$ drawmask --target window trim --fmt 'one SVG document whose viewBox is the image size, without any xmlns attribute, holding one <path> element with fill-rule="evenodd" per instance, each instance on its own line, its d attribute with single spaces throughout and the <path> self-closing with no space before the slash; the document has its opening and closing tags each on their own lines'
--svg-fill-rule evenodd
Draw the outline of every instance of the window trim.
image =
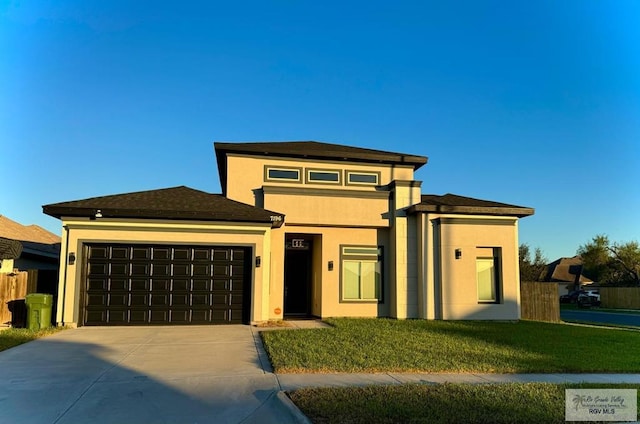
<svg viewBox="0 0 640 424">
<path fill-rule="evenodd" d="M 333 169 L 306 168 L 305 169 L 305 183 L 312 184 L 338 185 L 342 185 L 342 174 L 341 170 Z M 315 180 L 311 179 L 311 173 L 313 172 L 324 173 L 328 173 L 337 175 L 337 181 L 321 180 Z"/>
<path fill-rule="evenodd" d="M 349 170 L 345 170 L 345 185 L 352 186 L 376 186 L 380 185 L 381 175 L 381 171 L 363 171 Z M 358 182 L 350 182 L 350 175 L 357 174 L 371 176 L 376 176 L 376 183 Z"/>
<path fill-rule="evenodd" d="M 356 303 L 361 304 L 365 303 L 372 304 L 380 304 L 384 303 L 384 246 L 366 245 L 355 245 L 350 244 L 346 245 L 339 245 L 340 250 L 339 285 L 339 303 Z M 377 299 L 355 299 L 345 298 L 344 265 L 345 260 L 373 262 L 374 255 L 365 253 L 359 254 L 345 254 L 345 249 L 349 249 L 352 248 L 371 249 L 377 252 L 375 264 L 379 266 L 379 273 L 380 277 L 378 297 Z"/>
<path fill-rule="evenodd" d="M 503 304 L 503 295 L 502 291 L 503 285 L 501 263 L 501 247 L 494 247 L 492 254 L 493 255 L 481 254 L 475 257 L 476 273 L 476 299 L 479 304 Z M 493 260 L 494 279 L 493 286 L 495 296 L 494 300 L 480 300 L 478 273 L 477 268 L 478 260 Z M 482 250 L 487 248 L 478 248 Z"/>
<path fill-rule="evenodd" d="M 302 176 L 302 167 L 292 167 L 284 166 L 268 165 L 264 165 L 264 181 L 272 182 L 303 183 Z M 298 175 L 297 179 L 279 178 L 275 178 L 269 177 L 269 170 L 290 171 L 296 171 Z"/>
</svg>

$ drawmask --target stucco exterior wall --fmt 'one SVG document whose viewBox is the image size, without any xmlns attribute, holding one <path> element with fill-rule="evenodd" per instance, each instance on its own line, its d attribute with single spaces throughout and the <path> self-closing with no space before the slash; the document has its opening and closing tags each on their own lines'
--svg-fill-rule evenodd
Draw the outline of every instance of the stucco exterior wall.
<svg viewBox="0 0 640 424">
<path fill-rule="evenodd" d="M 287 224 L 309 225 L 364 227 L 362 226 L 378 227 L 389 226 L 389 192 L 375 192 L 367 194 L 361 191 L 351 197 L 340 196 L 337 190 L 327 190 L 323 193 L 300 189 L 294 190 L 284 190 L 265 187 L 264 192 L 264 208 L 286 214 L 285 220 Z"/>
<path fill-rule="evenodd" d="M 520 296 L 519 287 L 517 219 L 513 218 L 449 216 L 435 216 L 429 215 L 428 219 L 433 228 L 433 240 L 424 239 L 426 243 L 433 243 L 432 247 L 425 249 L 431 252 L 434 258 L 431 270 L 434 274 L 435 286 L 431 308 L 435 311 L 435 317 L 447 320 L 516 320 L 520 318 Z M 489 248 L 500 248 L 500 282 L 501 290 L 499 303 L 482 303 L 478 301 L 476 269 L 476 257 L 485 256 Z M 461 252 L 462 256 L 456 260 L 455 252 L 458 248 Z"/>
<path fill-rule="evenodd" d="M 311 310 L 314 315 L 322 317 L 368 317 L 389 316 L 389 306 L 390 274 L 388 265 L 390 253 L 389 232 L 388 228 L 349 228 L 294 226 L 286 225 L 281 228 L 273 231 L 271 254 L 271 290 L 270 319 L 282 319 L 282 315 L 275 314 L 276 309 L 284 312 L 284 283 L 285 234 L 306 235 L 313 238 L 312 283 L 312 299 Z M 340 279 L 341 272 L 340 249 L 341 245 L 357 246 L 382 246 L 384 255 L 383 278 L 383 302 L 361 301 L 342 301 Z M 329 270 L 328 262 L 333 261 L 333 270 Z"/>
<path fill-rule="evenodd" d="M 313 160 L 280 158 L 272 157 L 254 157 L 245 155 L 229 154 L 227 158 L 227 189 L 226 196 L 230 199 L 261 207 L 266 207 L 261 204 L 261 195 L 256 191 L 264 186 L 293 187 L 315 189 L 337 189 L 351 191 L 376 191 L 375 186 L 357 185 L 350 185 L 345 182 L 344 171 L 379 172 L 380 176 L 379 186 L 384 186 L 397 179 L 408 180 L 413 179 L 413 166 L 395 166 L 383 164 L 365 164 L 354 162 L 336 162 Z M 295 168 L 302 168 L 301 182 L 296 182 L 265 180 L 264 169 L 265 165 L 276 167 Z M 331 184 L 305 181 L 305 169 L 338 170 L 342 176 L 340 184 Z M 279 210 L 275 212 L 285 212 Z"/>
<path fill-rule="evenodd" d="M 251 321 L 264 321 L 268 318 L 270 265 L 271 226 L 267 224 L 232 224 L 209 222 L 142 220 L 123 220 L 107 219 L 93 220 L 62 217 L 63 234 L 60 270 L 57 323 L 76 326 L 82 323 L 80 301 L 84 286 L 82 271 L 85 262 L 83 244 L 92 242 L 103 243 L 144 243 L 201 245 L 235 245 L 252 247 L 253 259 L 253 284 L 250 316 Z M 76 259 L 74 265 L 68 264 L 68 257 L 71 252 L 75 253 Z M 261 256 L 261 268 L 255 268 L 255 256 Z"/>
</svg>

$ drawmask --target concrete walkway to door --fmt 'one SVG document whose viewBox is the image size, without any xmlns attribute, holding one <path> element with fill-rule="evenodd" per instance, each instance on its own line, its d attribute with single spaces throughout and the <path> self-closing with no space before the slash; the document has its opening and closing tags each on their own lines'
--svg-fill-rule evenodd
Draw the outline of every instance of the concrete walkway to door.
<svg viewBox="0 0 640 424">
<path fill-rule="evenodd" d="M 0 353 L 0 423 L 62 424 L 86 422 L 97 423 L 279 423 L 298 422 L 299 418 L 287 405 L 287 400 L 278 395 L 279 387 L 277 380 L 251 327 L 241 325 L 224 326 L 170 327 L 87 327 L 69 330 L 10 349 Z"/>
</svg>

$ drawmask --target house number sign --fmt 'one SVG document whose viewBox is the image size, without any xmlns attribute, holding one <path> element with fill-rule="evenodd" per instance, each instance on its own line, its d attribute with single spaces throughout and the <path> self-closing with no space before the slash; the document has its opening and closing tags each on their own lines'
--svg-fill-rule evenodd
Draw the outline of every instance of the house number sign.
<svg viewBox="0 0 640 424">
<path fill-rule="evenodd" d="M 304 243 L 304 239 L 292 239 L 291 242 L 291 247 L 295 249 L 302 249 L 306 247 Z"/>
</svg>

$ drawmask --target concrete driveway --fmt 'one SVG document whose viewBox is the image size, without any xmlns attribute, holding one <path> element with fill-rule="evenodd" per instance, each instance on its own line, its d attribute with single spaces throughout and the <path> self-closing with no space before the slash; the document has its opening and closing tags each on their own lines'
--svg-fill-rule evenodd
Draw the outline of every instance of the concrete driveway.
<svg viewBox="0 0 640 424">
<path fill-rule="evenodd" d="M 277 395 L 279 387 L 276 377 L 271 373 L 260 342 L 249 326 L 228 326 L 168 327 L 134 327 L 126 328 L 88 327 L 65 331 L 0 353 L 0 423 L 149 423 L 277 423 L 296 422 L 295 417 Z"/>
</svg>

